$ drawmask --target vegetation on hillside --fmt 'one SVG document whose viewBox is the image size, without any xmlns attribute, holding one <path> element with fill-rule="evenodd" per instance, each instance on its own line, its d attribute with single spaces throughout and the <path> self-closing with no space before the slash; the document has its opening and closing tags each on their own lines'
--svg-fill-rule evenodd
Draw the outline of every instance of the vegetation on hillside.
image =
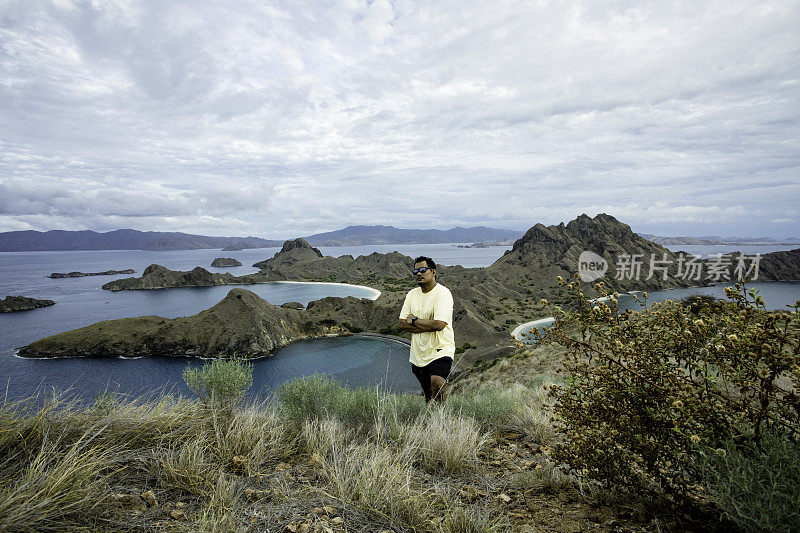
<svg viewBox="0 0 800 533">
<path fill-rule="evenodd" d="M 274 400 L 247 404 L 237 402 L 250 383 L 251 368 L 240 361 L 217 360 L 201 369 L 184 373 L 188 384 L 201 395 L 198 401 L 167 396 L 145 401 L 103 394 L 89 407 L 54 396 L 35 409 L 32 402 L 5 403 L 0 410 L 0 527 L 4 531 L 118 530 L 231 531 L 337 531 L 358 529 L 404 531 L 489 531 L 509 529 L 510 495 L 519 489 L 543 490 L 552 485 L 545 480 L 561 475 L 543 457 L 526 465 L 532 477 L 510 479 L 486 477 L 489 461 L 500 463 L 495 452 L 516 442 L 527 455 L 534 455 L 521 443 L 532 437 L 526 429 L 538 427 L 536 402 L 545 397 L 543 389 L 535 396 L 524 391 L 486 390 L 454 397 L 442 407 L 425 404 L 420 396 L 386 394 L 377 390 L 349 389 L 326 377 L 315 376 L 286 383 L 274 391 Z M 554 478 L 562 486 L 570 486 L 570 478 Z M 509 466 L 517 454 L 502 459 Z"/>
<path fill-rule="evenodd" d="M 797 530 L 800 526 L 800 460 L 800 309 L 800 301 L 789 311 L 767 312 L 762 297 L 739 282 L 725 291 L 729 301 L 700 298 L 654 304 L 644 311 L 619 313 L 616 294 L 608 295 L 601 282 L 595 288 L 607 300 L 594 302 L 585 298 L 579 281 L 560 280 L 575 296 L 571 312 L 555 306 L 556 326 L 540 337 L 565 347 L 568 383 L 552 387 L 556 428 L 563 438 L 554 448 L 554 459 L 582 478 L 602 481 L 608 486 L 650 491 L 685 504 L 710 496 L 727 516 L 745 530 Z"/>
</svg>

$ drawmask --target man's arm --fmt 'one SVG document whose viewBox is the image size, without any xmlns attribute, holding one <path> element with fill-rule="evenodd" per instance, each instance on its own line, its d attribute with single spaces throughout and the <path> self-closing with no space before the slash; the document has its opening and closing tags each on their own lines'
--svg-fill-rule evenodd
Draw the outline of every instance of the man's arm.
<svg viewBox="0 0 800 533">
<path fill-rule="evenodd" d="M 448 324 L 444 321 L 432 319 L 423 319 L 417 318 L 412 325 L 411 322 L 413 315 L 409 315 L 406 319 L 398 319 L 398 327 L 403 330 L 412 333 L 418 333 L 440 331 L 444 329 Z"/>
</svg>

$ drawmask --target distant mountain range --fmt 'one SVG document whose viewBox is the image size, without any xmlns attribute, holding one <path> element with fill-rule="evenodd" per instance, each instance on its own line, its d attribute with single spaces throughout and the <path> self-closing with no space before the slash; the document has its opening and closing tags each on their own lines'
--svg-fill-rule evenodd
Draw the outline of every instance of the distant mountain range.
<svg viewBox="0 0 800 533">
<path fill-rule="evenodd" d="M 0 252 L 25 251 L 66 251 L 89 250 L 151 250 L 155 251 L 193 249 L 218 249 L 226 247 L 247 248 L 261 248 L 281 245 L 283 241 L 271 240 L 254 237 L 214 237 L 173 232 L 145 232 L 129 229 L 123 229 L 102 233 L 87 230 L 83 231 L 70 231 L 56 230 L 44 232 L 32 231 L 19 231 L 0 233 Z"/>
<path fill-rule="evenodd" d="M 756 245 L 793 245 L 800 244 L 800 238 L 793 237 L 781 240 L 768 237 L 753 238 L 739 237 L 725 237 L 713 236 L 691 237 L 668 237 L 658 236 L 650 234 L 640 233 L 641 237 L 661 245 Z"/>
<path fill-rule="evenodd" d="M 515 240 L 523 235 L 524 231 L 497 229 L 480 226 L 467 228 L 457 227 L 447 230 L 437 230 L 403 229 L 390 226 L 377 225 L 373 226 L 349 226 L 343 229 L 330 232 L 316 234 L 303 238 L 310 244 L 317 246 L 354 246 L 361 245 L 441 243 L 471 243 L 481 241 L 496 241 L 508 239 Z"/>
<path fill-rule="evenodd" d="M 82 231 L 72 231 L 56 230 L 44 232 L 32 231 L 19 231 L 0 233 L 0 252 L 37 251 L 118 250 L 155 250 L 220 249 L 233 250 L 274 247 L 280 247 L 284 241 L 263 239 L 256 237 L 214 237 L 174 232 L 145 232 L 129 229 L 123 229 L 102 233 L 88 230 Z M 482 227 L 464 228 L 458 227 L 447 230 L 429 230 L 407 229 L 378 225 L 374 226 L 350 226 L 340 230 L 312 235 L 305 238 L 309 243 L 319 246 L 347 246 L 389 244 L 407 244 L 492 241 L 507 239 L 514 240 L 522 236 L 525 232 Z"/>
</svg>

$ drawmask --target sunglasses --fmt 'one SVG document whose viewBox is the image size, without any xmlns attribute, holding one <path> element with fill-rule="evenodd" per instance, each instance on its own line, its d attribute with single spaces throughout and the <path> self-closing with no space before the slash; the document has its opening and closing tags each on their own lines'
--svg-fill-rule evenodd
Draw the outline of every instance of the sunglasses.
<svg viewBox="0 0 800 533">
<path fill-rule="evenodd" d="M 419 267 L 421 268 L 416 268 L 412 270 L 412 274 L 415 275 L 416 275 L 419 273 L 424 273 L 431 269 L 427 267 Z"/>
</svg>

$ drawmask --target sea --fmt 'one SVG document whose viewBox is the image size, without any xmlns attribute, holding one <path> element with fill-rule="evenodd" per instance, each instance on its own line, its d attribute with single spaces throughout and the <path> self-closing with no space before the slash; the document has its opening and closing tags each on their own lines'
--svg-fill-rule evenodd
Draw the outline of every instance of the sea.
<svg viewBox="0 0 800 533">
<path fill-rule="evenodd" d="M 237 275 L 257 272 L 252 263 L 273 257 L 279 247 L 228 252 L 217 250 L 147 251 L 128 250 L 120 251 L 0 252 L 0 296 L 17 295 L 54 300 L 56 305 L 27 312 L 0 314 L 0 392 L 6 401 L 62 393 L 83 402 L 90 402 L 100 394 L 113 393 L 138 396 L 168 393 L 187 396 L 192 395 L 181 378 L 184 368 L 204 365 L 203 359 L 173 357 L 119 358 L 23 359 L 15 354 L 19 348 L 41 338 L 104 320 L 149 315 L 171 318 L 194 315 L 222 300 L 232 286 L 111 292 L 100 289 L 103 284 L 129 275 L 50 279 L 48 275 L 54 272 L 97 272 L 132 268 L 138 277 L 149 264 L 158 264 L 174 270 L 190 270 L 198 265 L 212 272 L 228 272 Z M 249 395 L 256 398 L 267 397 L 282 383 L 295 378 L 317 374 L 328 375 L 352 387 L 416 393 L 419 385 L 410 371 L 407 345 L 387 338 L 352 336 L 301 341 L 275 352 L 272 356 L 254 360 L 254 381 Z M 319 247 L 325 256 L 364 255 L 396 251 L 411 257 L 422 255 L 433 257 L 439 264 L 486 268 L 511 247 L 465 248 L 456 243 L 437 244 Z M 243 286 L 275 305 L 291 301 L 304 303 L 327 296 L 375 297 L 371 289 L 344 284 L 269 283 Z M 772 309 L 782 308 L 800 299 L 800 283 L 753 283 Z M 649 302 L 695 293 L 709 293 L 722 297 L 725 285 L 695 289 L 653 292 L 648 295 Z M 217 257 L 232 257 L 243 263 L 242 267 L 212 268 L 210 263 Z M 683 246 L 684 251 L 706 256 L 735 250 L 716 247 L 690 250 Z M 747 253 L 762 253 L 791 247 L 760 247 L 767 249 Z M 620 304 L 636 305 L 632 298 L 624 297 Z"/>
<path fill-rule="evenodd" d="M 228 252 L 217 250 L 145 251 L 132 250 L 112 251 L 17 252 L 0 253 L 0 300 L 9 294 L 56 301 L 55 305 L 26 312 L 0 313 L 0 395 L 10 400 L 62 393 L 81 401 L 91 401 L 102 393 L 120 393 L 136 397 L 166 392 L 186 396 L 191 394 L 181 377 L 184 368 L 201 366 L 205 361 L 197 358 L 156 357 L 132 359 L 110 358 L 26 359 L 15 355 L 19 348 L 44 337 L 104 320 L 151 315 L 169 318 L 193 315 L 220 302 L 233 286 L 109 292 L 100 287 L 111 280 L 140 275 L 149 264 L 158 264 L 173 270 L 190 270 L 198 265 L 212 272 L 228 272 L 237 276 L 259 271 L 251 264 L 273 257 L 279 247 Z M 267 396 L 285 381 L 314 374 L 326 374 L 352 387 L 378 388 L 395 392 L 416 392 L 419 386 L 408 364 L 408 345 L 386 338 L 352 336 L 301 341 L 277 351 L 272 356 L 255 360 L 251 396 Z M 396 251 L 412 257 L 423 255 L 434 257 L 441 265 L 488 266 L 510 247 L 464 248 L 449 243 L 439 244 L 321 247 L 322 254 L 334 256 L 350 255 L 354 256 Z M 372 290 L 347 284 L 277 283 L 242 285 L 276 306 L 293 300 L 303 304 L 327 296 L 375 297 Z M 134 268 L 136 274 L 50 279 L 49 274 L 56 272 L 99 272 Z M 243 264 L 239 267 L 215 268 L 210 266 L 215 257 L 233 257 Z"/>
</svg>

